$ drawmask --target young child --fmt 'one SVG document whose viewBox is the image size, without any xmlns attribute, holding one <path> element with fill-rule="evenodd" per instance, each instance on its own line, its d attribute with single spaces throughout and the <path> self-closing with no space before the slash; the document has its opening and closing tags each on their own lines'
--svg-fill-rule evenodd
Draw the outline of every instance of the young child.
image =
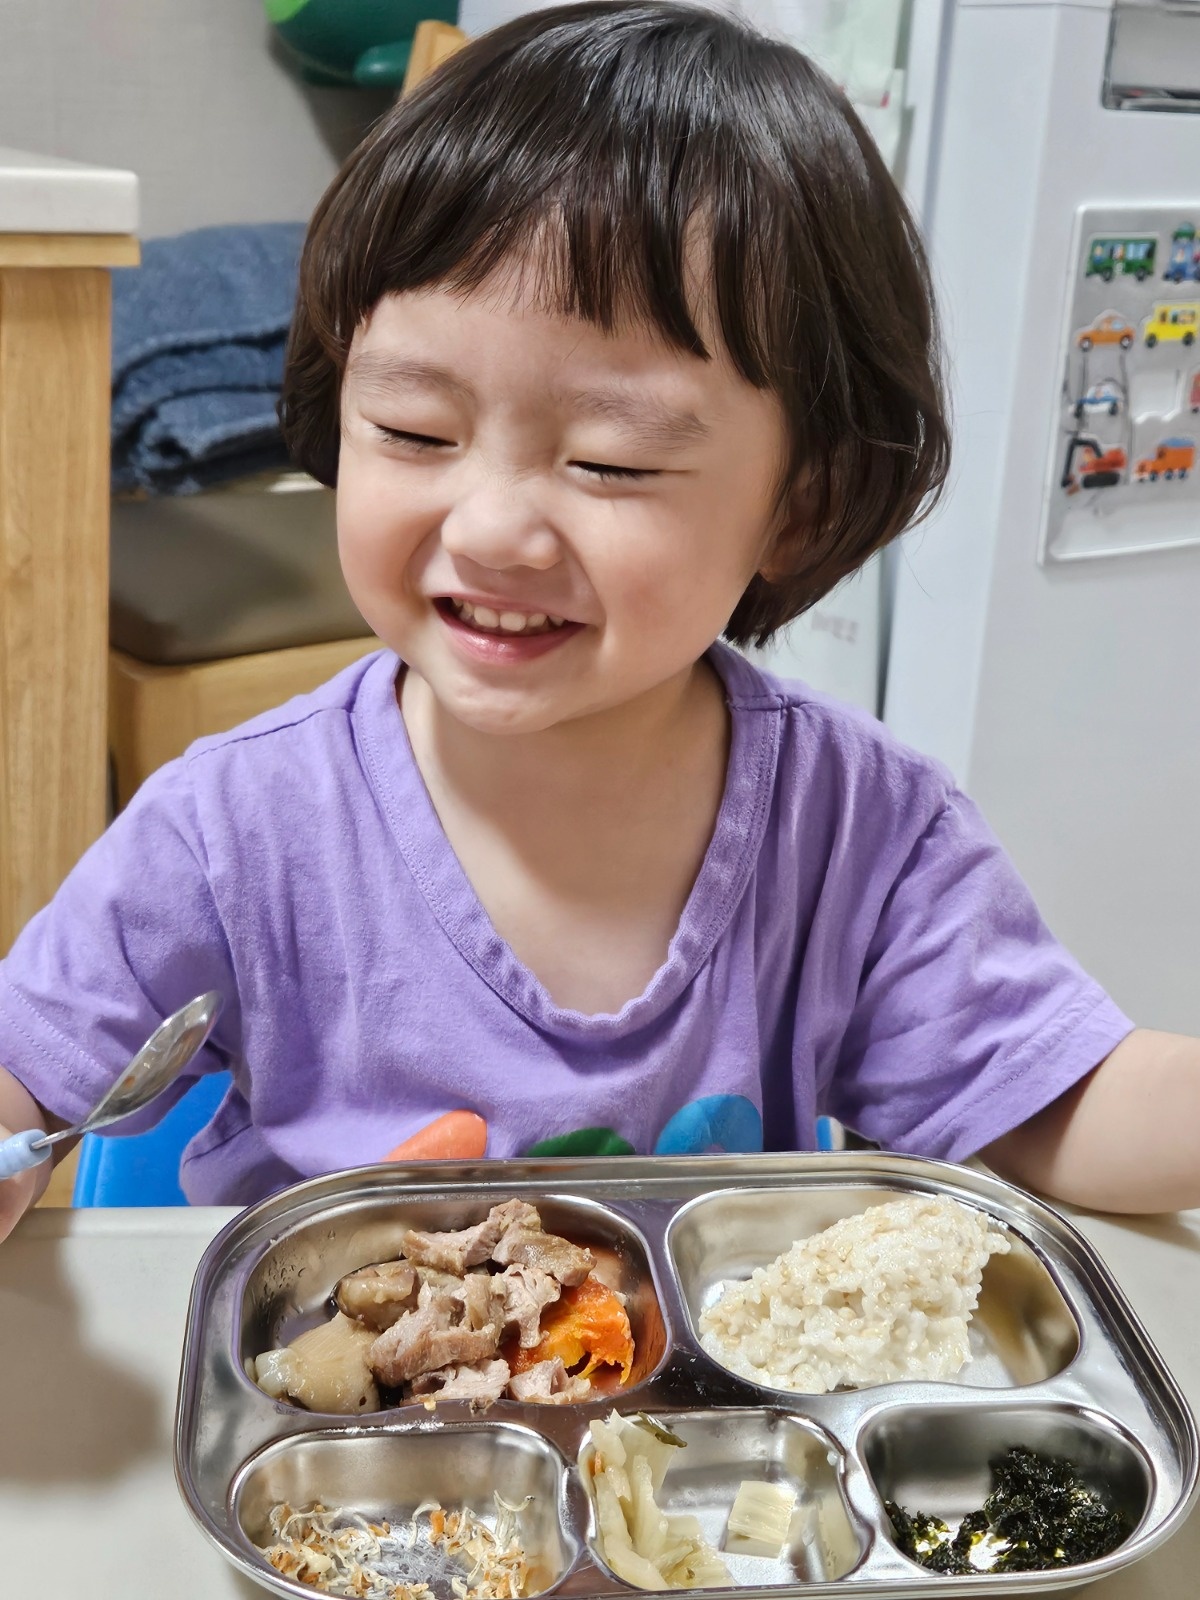
<svg viewBox="0 0 1200 1600">
<path fill-rule="evenodd" d="M 910 524 L 942 484 L 948 456 L 927 272 L 911 218 L 845 99 L 799 54 L 721 15 L 655 2 L 582 4 L 523 17 L 469 46 L 379 124 L 321 201 L 306 246 L 282 415 L 297 459 L 338 491 L 339 544 L 348 588 L 386 648 L 307 696 L 194 748 L 152 778 L 17 941 L 0 975 L 0 1119 L 7 1129 L 78 1120 L 160 1020 L 201 990 L 220 990 L 226 1008 L 195 1070 L 232 1069 L 233 1088 L 184 1156 L 183 1183 L 194 1202 L 245 1204 L 288 1182 L 394 1153 L 489 1154 L 806 1150 L 822 1111 L 891 1149 L 957 1159 L 982 1150 L 1005 1174 L 1080 1203 L 1135 1210 L 1200 1203 L 1200 1044 L 1137 1030 L 1053 940 L 995 839 L 943 769 L 897 744 L 871 719 L 762 674 L 722 642 L 764 641 Z M 44 1182 L 45 1167 L 0 1186 L 0 1230 L 7 1231 Z"/>
</svg>

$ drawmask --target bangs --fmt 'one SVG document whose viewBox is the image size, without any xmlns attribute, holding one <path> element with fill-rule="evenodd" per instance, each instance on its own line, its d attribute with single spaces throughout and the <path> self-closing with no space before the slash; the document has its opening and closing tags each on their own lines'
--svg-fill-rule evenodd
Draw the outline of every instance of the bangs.
<svg viewBox="0 0 1200 1600">
<path fill-rule="evenodd" d="M 317 214 L 303 269 L 307 301 L 335 313 L 317 332 L 331 357 L 344 360 L 354 331 L 384 295 L 437 284 L 469 293 L 510 263 L 537 264 L 539 295 L 547 308 L 610 329 L 622 320 L 645 324 L 678 349 L 708 357 L 689 289 L 688 261 L 701 255 L 710 270 L 714 320 L 735 367 L 756 388 L 772 384 L 797 280 L 823 277 L 810 245 L 819 233 L 796 215 L 787 143 L 804 147 L 814 170 L 827 158 L 829 118 L 797 128 L 794 104 L 782 104 L 777 79 L 787 78 L 793 101 L 796 52 L 729 24 L 729 19 L 679 6 L 691 26 L 684 34 L 663 6 L 579 5 L 539 16 L 547 23 L 534 39 L 510 24 L 458 54 L 379 125 L 355 159 L 354 180 L 336 185 Z M 805 62 L 816 90 L 815 102 L 836 92 Z M 871 181 L 861 150 L 850 140 L 860 184 Z M 604 17 L 608 27 L 580 38 L 591 12 Z"/>
</svg>

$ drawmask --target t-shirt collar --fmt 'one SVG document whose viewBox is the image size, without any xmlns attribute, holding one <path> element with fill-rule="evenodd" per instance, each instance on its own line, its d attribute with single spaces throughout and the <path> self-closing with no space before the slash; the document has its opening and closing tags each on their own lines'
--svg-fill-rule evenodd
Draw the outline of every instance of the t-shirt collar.
<svg viewBox="0 0 1200 1600">
<path fill-rule="evenodd" d="M 557 1006 L 540 982 L 496 932 L 445 835 L 417 766 L 394 688 L 402 664 L 394 653 L 384 651 L 365 677 L 353 714 L 367 775 L 407 865 L 445 935 L 484 982 L 534 1026 L 553 1035 L 602 1041 L 629 1035 L 660 1017 L 696 978 L 733 915 L 751 876 L 766 824 L 779 746 L 779 697 L 770 691 L 770 681 L 739 654 L 719 643 L 707 655 L 724 686 L 732 724 L 726 780 L 714 832 L 665 959 L 642 994 L 629 1000 L 618 1013 L 590 1015 Z"/>
</svg>

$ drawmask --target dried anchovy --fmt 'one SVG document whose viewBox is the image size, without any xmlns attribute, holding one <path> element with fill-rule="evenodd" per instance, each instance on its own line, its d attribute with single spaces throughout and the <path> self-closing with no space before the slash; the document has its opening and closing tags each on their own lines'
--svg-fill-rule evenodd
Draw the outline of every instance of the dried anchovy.
<svg viewBox="0 0 1200 1600">
<path fill-rule="evenodd" d="M 434 1500 L 418 1506 L 406 1530 L 399 1532 L 386 1522 L 373 1522 L 360 1515 L 317 1503 L 301 1511 L 283 1503 L 273 1508 L 268 1521 L 275 1543 L 263 1549 L 264 1558 L 283 1575 L 327 1594 L 365 1600 L 434 1600 L 428 1584 L 397 1582 L 378 1570 L 378 1563 L 398 1549 L 411 1548 L 420 1536 L 419 1518 L 429 1516 L 428 1543 L 445 1547 L 446 1553 L 466 1566 L 466 1577 L 451 1579 L 451 1587 L 458 1600 L 521 1600 L 528 1582 L 529 1563 L 518 1537 L 520 1516 L 532 1497 L 515 1506 L 496 1495 L 496 1530 L 467 1509 L 447 1512 Z"/>
<path fill-rule="evenodd" d="M 430 1543 L 443 1544 L 449 1554 L 471 1563 L 466 1578 L 452 1580 L 452 1587 L 459 1600 L 518 1600 L 524 1594 L 529 1575 L 528 1559 L 516 1536 L 520 1515 L 532 1497 L 528 1497 L 519 1505 L 511 1505 L 496 1494 L 497 1520 L 495 1531 L 468 1509 L 447 1513 L 439 1520 L 431 1517 Z"/>
<path fill-rule="evenodd" d="M 306 1510 L 296 1511 L 284 1503 L 273 1508 L 268 1523 L 277 1542 L 262 1551 L 267 1561 L 280 1573 L 331 1595 L 356 1597 L 360 1600 L 430 1600 L 429 1585 L 396 1583 L 372 1568 L 383 1554 L 383 1541 L 390 1539 L 393 1531 L 387 1522 L 372 1522 L 360 1515 L 326 1507 L 318 1502 Z"/>
</svg>

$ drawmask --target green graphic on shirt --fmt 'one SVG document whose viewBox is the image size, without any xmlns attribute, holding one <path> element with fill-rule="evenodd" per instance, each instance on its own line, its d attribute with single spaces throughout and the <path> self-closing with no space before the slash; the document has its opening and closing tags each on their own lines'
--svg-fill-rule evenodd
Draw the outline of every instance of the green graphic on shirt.
<svg viewBox="0 0 1200 1600">
<path fill-rule="evenodd" d="M 526 1154 L 530 1156 L 599 1156 L 630 1155 L 635 1153 L 634 1148 L 630 1143 L 610 1128 L 602 1127 L 592 1127 L 546 1138 L 529 1147 Z"/>
<path fill-rule="evenodd" d="M 701 1153 L 756 1153 L 764 1149 L 762 1115 L 752 1100 L 743 1095 L 724 1093 L 705 1096 L 684 1105 L 669 1120 L 654 1145 L 655 1155 L 681 1155 Z M 525 1154 L 552 1156 L 597 1156 L 636 1154 L 635 1147 L 609 1127 L 591 1127 L 551 1136 L 532 1145 Z"/>
</svg>

